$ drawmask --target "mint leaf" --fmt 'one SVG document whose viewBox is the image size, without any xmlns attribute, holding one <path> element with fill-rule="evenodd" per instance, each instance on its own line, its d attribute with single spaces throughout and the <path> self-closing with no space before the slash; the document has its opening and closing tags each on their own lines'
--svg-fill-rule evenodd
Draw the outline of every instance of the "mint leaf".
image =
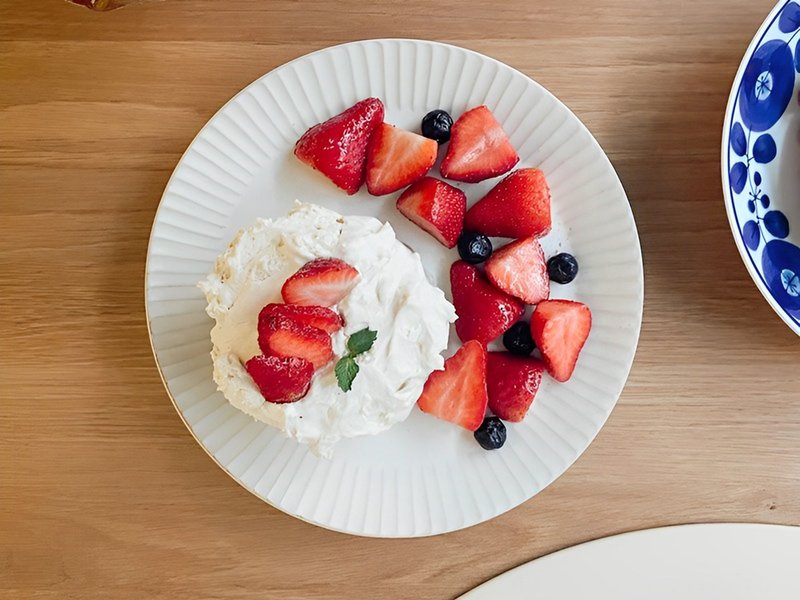
<svg viewBox="0 0 800 600">
<path fill-rule="evenodd" d="M 353 382 L 359 371 L 359 367 L 355 360 L 355 357 L 369 350 L 372 346 L 377 337 L 377 332 L 366 328 L 351 335 L 347 343 L 348 355 L 340 359 L 335 366 L 335 373 L 339 387 L 345 392 L 350 391 Z"/>
<path fill-rule="evenodd" d="M 351 356 L 361 354 L 369 350 L 372 346 L 377 337 L 377 332 L 367 328 L 365 328 L 351 335 L 347 343 L 347 347 Z"/>
<path fill-rule="evenodd" d="M 352 383 L 359 371 L 359 367 L 354 358 L 348 356 L 339 360 L 335 366 L 335 373 L 339 387 L 346 392 L 351 391 Z"/>
</svg>

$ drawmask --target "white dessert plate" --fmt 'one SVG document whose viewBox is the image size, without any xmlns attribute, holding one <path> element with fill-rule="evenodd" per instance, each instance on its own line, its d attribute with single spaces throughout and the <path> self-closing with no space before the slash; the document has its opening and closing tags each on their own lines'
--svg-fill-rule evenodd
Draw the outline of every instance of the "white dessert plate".
<svg viewBox="0 0 800 600">
<path fill-rule="evenodd" d="M 153 350 L 166 388 L 184 422 L 204 449 L 238 483 L 268 503 L 298 518 L 338 531 L 370 536 L 405 537 L 439 534 L 480 523 L 525 502 L 563 473 L 582 453 L 606 421 L 627 379 L 639 335 L 643 297 L 642 261 L 635 224 L 625 193 L 606 155 L 582 123 L 551 94 L 523 74 L 491 58 L 458 47 L 416 40 L 374 40 L 333 47 L 301 57 L 263 76 L 234 97 L 204 127 L 182 157 L 165 190 L 153 225 L 146 268 L 146 308 Z M 484 104 L 491 108 L 521 156 L 520 166 L 538 166 L 545 172 L 553 194 L 553 232 L 542 241 L 547 255 L 562 249 L 574 253 L 582 265 L 578 278 L 567 287 L 554 284 L 553 297 L 575 298 L 590 305 L 595 323 L 572 380 L 562 385 L 546 379 L 525 422 L 509 426 L 509 440 L 501 450 L 486 452 L 477 445 L 471 433 L 413 409 L 409 419 L 381 435 L 344 440 L 330 460 L 318 458 L 304 446 L 233 408 L 217 390 L 212 378 L 210 328 L 203 294 L 196 286 L 238 230 L 258 218 L 285 215 L 295 199 L 321 204 L 342 213 L 370 215 L 392 223 L 400 240 L 419 252 L 430 279 L 449 293 L 448 270 L 457 256 L 401 216 L 394 207 L 397 194 L 376 198 L 363 191 L 350 197 L 293 157 L 293 145 L 306 129 L 371 95 L 385 102 L 387 122 L 416 131 L 424 113 L 442 107 L 458 117 L 465 109 Z M 464 188 L 472 203 L 497 182 L 491 180 Z"/>
<path fill-rule="evenodd" d="M 600 539 L 563 550 L 527 563 L 492 579 L 462 596 L 458 600 L 529 600 L 557 598 L 561 600 L 709 600 L 795 600 L 800 597 L 800 528 L 776 525 L 723 523 L 676 526 L 638 531 Z"/>
</svg>

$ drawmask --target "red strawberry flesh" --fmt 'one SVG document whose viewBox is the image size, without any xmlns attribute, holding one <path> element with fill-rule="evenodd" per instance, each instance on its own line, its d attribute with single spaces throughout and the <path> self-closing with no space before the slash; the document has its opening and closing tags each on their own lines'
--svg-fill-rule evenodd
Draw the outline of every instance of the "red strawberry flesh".
<svg viewBox="0 0 800 600">
<path fill-rule="evenodd" d="M 355 268 L 340 259 L 332 258 L 319 258 L 311 261 L 302 266 L 297 272 L 287 279 L 282 288 L 282 296 L 285 303 L 306 306 L 316 306 L 329 307 L 335 305 L 348 295 L 358 282 L 359 274 Z"/>
<path fill-rule="evenodd" d="M 282 304 L 272 303 L 265 306 L 259 314 L 259 321 L 273 316 L 277 316 L 286 318 L 302 325 L 306 325 L 318 328 L 330 334 L 334 333 L 343 327 L 343 321 L 340 315 L 329 308 L 318 306 L 305 306 L 289 304 Z"/>
<path fill-rule="evenodd" d="M 516 165 L 519 160 L 519 156 L 494 116 L 486 106 L 479 106 L 461 115 L 452 126 L 448 150 L 440 169 L 442 175 L 449 179 L 466 182 L 477 182 L 506 173 Z"/>
<path fill-rule="evenodd" d="M 556 380 L 563 382 L 568 380 L 572 375 L 580 353 L 588 337 L 592 322 L 591 312 L 585 304 L 567 300 L 548 300 L 538 304 L 531 317 L 531 334 L 541 354 L 548 371 Z"/>
<path fill-rule="evenodd" d="M 489 408 L 497 416 L 506 421 L 515 422 L 523 421 L 535 397 L 540 385 L 545 366 L 542 362 L 535 358 L 514 355 L 508 352 L 489 352 L 487 359 L 487 387 Z"/>
<path fill-rule="evenodd" d="M 537 169 L 526 168 L 515 171 L 501 181 L 480 200 L 468 210 L 465 219 L 465 228 L 491 236 L 519 238 L 528 237 L 540 237 L 548 233 L 551 228 L 550 192 L 543 173 Z"/>
<path fill-rule="evenodd" d="M 423 177 L 433 166 L 437 158 L 438 146 L 436 141 L 408 131 L 383 123 L 377 127 L 370 140 L 367 152 L 366 180 L 368 191 L 375 196 L 388 194 L 403 188 Z"/>
<path fill-rule="evenodd" d="M 288 403 L 297 401 L 306 395 L 314 372 L 314 366 L 309 362 L 299 357 L 283 357 L 258 355 L 245 362 L 245 368 L 266 400 L 275 403 Z"/>
<path fill-rule="evenodd" d="M 282 357 L 298 357 L 306 360 L 313 364 L 314 368 L 318 368 L 333 360 L 332 340 L 329 334 L 318 328 L 300 324 L 287 318 L 279 316 L 268 316 L 259 319 L 258 328 L 258 341 L 260 349 L 264 354 Z"/>
<path fill-rule="evenodd" d="M 485 265 L 485 271 L 488 278 L 498 289 L 519 299 L 528 304 L 535 304 L 549 297 L 550 289 L 550 280 L 544 253 L 540 244 L 536 238 L 525 238 L 511 243 L 494 252 Z"/>
<path fill-rule="evenodd" d="M 451 357 L 445 361 L 444 370 L 432 372 L 426 382 L 418 402 L 420 409 L 441 419 L 452 422 L 471 431 L 475 431 L 481 424 L 484 418 L 488 401 L 486 389 L 486 352 L 484 347 L 476 341 L 468 341 Z"/>
<path fill-rule="evenodd" d="M 397 201 L 397 208 L 405 216 L 448 248 L 454 248 L 463 229 L 463 222 L 466 209 L 466 195 L 461 190 L 433 177 L 424 177 L 404 191 Z"/>
<path fill-rule="evenodd" d="M 455 324 L 457 334 L 462 341 L 476 340 L 485 345 L 503 333 L 522 316 L 524 306 L 521 301 L 493 287 L 476 267 L 463 261 L 457 261 L 452 265 L 450 274 L 453 303 L 458 317 Z"/>
<path fill-rule="evenodd" d="M 384 121 L 384 105 L 378 98 L 366 98 L 339 114 L 307 130 L 296 143 L 294 153 L 299 159 L 325 175 L 336 185 L 351 195 L 357 192 L 365 179 L 367 146 L 376 127 Z"/>
</svg>

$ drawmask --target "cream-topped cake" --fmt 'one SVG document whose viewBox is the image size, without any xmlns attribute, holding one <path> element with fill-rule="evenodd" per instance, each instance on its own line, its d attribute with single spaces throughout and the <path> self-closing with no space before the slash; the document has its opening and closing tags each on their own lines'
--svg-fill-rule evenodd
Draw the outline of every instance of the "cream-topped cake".
<svg viewBox="0 0 800 600">
<path fill-rule="evenodd" d="M 407 418 L 431 372 L 443 368 L 442 352 L 448 345 L 449 325 L 456 320 L 455 310 L 442 291 L 427 280 L 419 256 L 397 240 L 391 226 L 372 217 L 344 216 L 319 206 L 298 202 L 285 218 L 261 219 L 238 233 L 223 255 L 218 258 L 213 272 L 199 284 L 208 299 L 207 313 L 217 321 L 211 332 L 215 383 L 232 405 L 256 419 L 280 429 L 324 456 L 330 456 L 338 439 L 378 433 Z M 284 282 L 310 261 L 320 258 L 337 258 L 357 269 L 359 276 L 354 288 L 333 308 L 343 318 L 344 326 L 330 336 L 335 359 L 316 369 L 306 395 L 294 402 L 276 403 L 266 400 L 243 364 L 261 353 L 258 340 L 258 317 L 266 304 L 283 302 L 281 291 Z M 347 339 L 366 328 L 378 333 L 370 349 L 356 357 L 359 369 L 348 392 L 342 389 L 334 372 L 337 359 L 348 355 Z"/>
</svg>

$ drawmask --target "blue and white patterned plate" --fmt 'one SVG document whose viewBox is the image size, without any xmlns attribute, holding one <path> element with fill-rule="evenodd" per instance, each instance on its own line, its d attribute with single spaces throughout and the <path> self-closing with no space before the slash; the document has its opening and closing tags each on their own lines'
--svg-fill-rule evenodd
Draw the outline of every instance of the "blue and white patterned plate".
<svg viewBox="0 0 800 600">
<path fill-rule="evenodd" d="M 722 141 L 722 176 L 726 207 L 734 237 L 745 264 L 758 287 L 774 309 L 796 334 L 800 334 L 800 183 L 800 37 L 800 3 L 796 0 L 781 0 L 764 22 L 747 50 L 736 76 L 727 106 Z"/>
</svg>

